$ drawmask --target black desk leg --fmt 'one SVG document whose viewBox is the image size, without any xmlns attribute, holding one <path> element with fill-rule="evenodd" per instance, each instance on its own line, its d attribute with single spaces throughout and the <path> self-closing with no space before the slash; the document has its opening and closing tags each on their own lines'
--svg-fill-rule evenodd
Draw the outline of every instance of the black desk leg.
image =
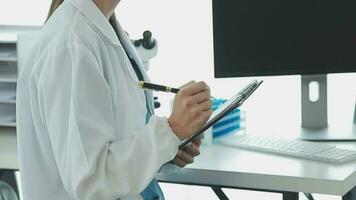
<svg viewBox="0 0 356 200">
<path fill-rule="evenodd" d="M 299 193 L 297 192 L 285 192 L 281 193 L 283 194 L 283 200 L 299 200 Z"/>
<path fill-rule="evenodd" d="M 356 200 L 356 187 L 355 187 L 346 194 L 342 197 L 342 200 Z"/>
<path fill-rule="evenodd" d="M 217 187 L 211 186 L 211 187 L 214 192 L 218 197 L 220 200 L 229 200 L 229 199 L 223 191 L 222 191 L 221 187 Z"/>
</svg>

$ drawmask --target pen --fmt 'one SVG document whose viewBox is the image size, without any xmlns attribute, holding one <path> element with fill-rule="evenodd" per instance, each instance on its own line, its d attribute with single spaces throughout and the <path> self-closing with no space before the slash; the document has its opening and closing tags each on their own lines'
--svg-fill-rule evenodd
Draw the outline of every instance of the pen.
<svg viewBox="0 0 356 200">
<path fill-rule="evenodd" d="M 139 83 L 139 87 L 143 89 L 149 89 L 158 91 L 167 92 L 177 93 L 180 89 L 176 88 L 174 88 L 166 86 L 156 84 L 144 82 L 145 81 L 140 81 Z"/>
</svg>

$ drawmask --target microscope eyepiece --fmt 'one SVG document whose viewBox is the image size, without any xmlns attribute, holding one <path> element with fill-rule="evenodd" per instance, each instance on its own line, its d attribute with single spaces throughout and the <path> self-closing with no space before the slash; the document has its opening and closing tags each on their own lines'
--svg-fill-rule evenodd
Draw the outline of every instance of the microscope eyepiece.
<svg viewBox="0 0 356 200">
<path fill-rule="evenodd" d="M 143 37 L 142 44 L 145 49 L 151 49 L 155 46 L 155 42 L 152 37 L 152 33 L 150 31 L 146 31 L 143 33 Z"/>
</svg>

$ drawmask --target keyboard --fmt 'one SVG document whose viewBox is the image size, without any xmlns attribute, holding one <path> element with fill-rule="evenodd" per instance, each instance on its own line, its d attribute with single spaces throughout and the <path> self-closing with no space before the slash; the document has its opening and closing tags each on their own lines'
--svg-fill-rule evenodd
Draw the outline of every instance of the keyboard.
<svg viewBox="0 0 356 200">
<path fill-rule="evenodd" d="M 352 150 L 345 149 L 339 148 L 333 145 L 319 143 L 306 141 L 285 139 L 271 138 L 254 136 L 250 135 L 234 135 L 234 136 L 226 138 L 221 139 L 220 142 L 226 145 L 245 149 L 277 154 L 296 157 L 307 159 L 327 162 L 334 163 L 343 163 L 351 161 L 356 160 L 356 151 Z"/>
</svg>

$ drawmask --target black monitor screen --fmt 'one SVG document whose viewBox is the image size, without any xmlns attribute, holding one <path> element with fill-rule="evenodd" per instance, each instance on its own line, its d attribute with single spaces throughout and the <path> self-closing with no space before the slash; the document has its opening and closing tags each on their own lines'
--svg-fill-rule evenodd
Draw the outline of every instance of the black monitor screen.
<svg viewBox="0 0 356 200">
<path fill-rule="evenodd" d="M 313 74 L 352 72 L 356 72 L 356 0 L 213 0 L 214 51 L 215 77 L 259 76 L 270 75 Z"/>
</svg>

